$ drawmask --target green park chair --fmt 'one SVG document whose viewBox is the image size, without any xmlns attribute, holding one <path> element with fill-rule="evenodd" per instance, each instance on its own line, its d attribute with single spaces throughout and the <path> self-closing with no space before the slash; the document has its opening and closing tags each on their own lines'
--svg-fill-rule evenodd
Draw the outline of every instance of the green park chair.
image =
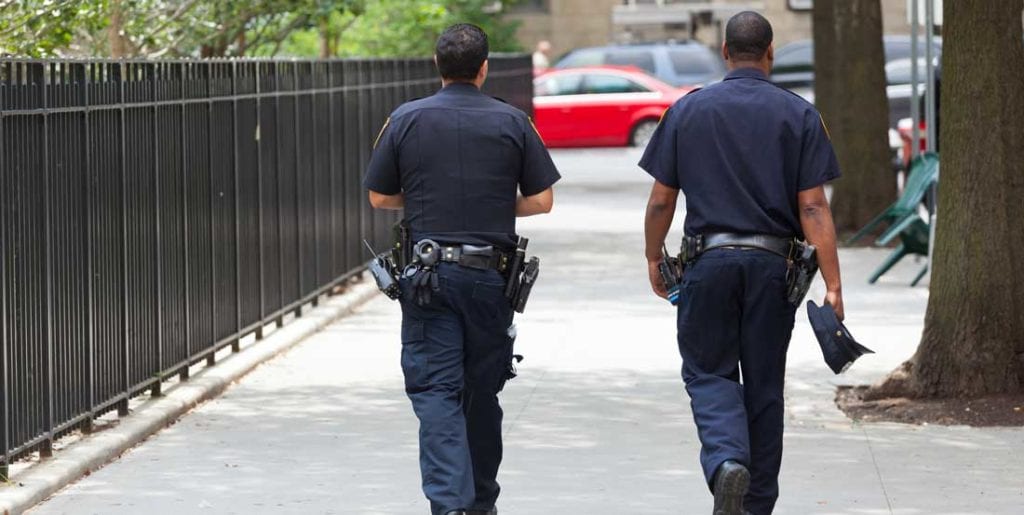
<svg viewBox="0 0 1024 515">
<path fill-rule="evenodd" d="M 919 207 L 928 190 L 938 180 L 939 166 L 939 156 L 933 152 L 920 155 L 912 161 L 909 176 L 902 195 L 889 207 L 848 240 L 847 244 L 852 244 L 885 223 L 889 227 L 873 242 L 877 246 L 884 246 L 899 237 L 900 243 L 868 280 L 872 285 L 905 256 L 912 255 L 928 256 L 930 229 L 929 223 L 920 216 Z M 912 281 L 911 286 L 916 286 L 927 272 L 927 264 Z"/>
</svg>

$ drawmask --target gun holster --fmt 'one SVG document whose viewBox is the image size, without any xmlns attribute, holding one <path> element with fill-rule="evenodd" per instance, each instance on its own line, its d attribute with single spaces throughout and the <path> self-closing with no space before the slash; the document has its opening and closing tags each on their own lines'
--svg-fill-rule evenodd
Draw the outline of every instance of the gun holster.
<svg viewBox="0 0 1024 515">
<path fill-rule="evenodd" d="M 539 274 L 539 258 L 535 257 L 526 260 L 526 250 L 529 240 L 520 236 L 516 250 L 509 264 L 505 295 L 511 306 L 516 312 L 523 313 L 532 290 Z"/>
<path fill-rule="evenodd" d="M 396 223 L 392 228 L 394 244 L 391 251 L 392 256 L 392 260 L 397 270 L 404 270 L 412 261 L 413 245 L 411 239 L 411 234 L 408 225 L 404 219 Z"/>
<path fill-rule="evenodd" d="M 799 306 L 805 297 L 818 270 L 818 265 L 815 247 L 803 242 L 796 242 L 791 257 L 789 267 L 787 271 L 787 299 L 793 306 Z"/>
</svg>

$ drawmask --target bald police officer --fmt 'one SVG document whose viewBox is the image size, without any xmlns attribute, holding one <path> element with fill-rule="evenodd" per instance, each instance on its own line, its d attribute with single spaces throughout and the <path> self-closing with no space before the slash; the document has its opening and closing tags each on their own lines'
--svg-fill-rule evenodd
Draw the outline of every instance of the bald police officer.
<svg viewBox="0 0 1024 515">
<path fill-rule="evenodd" d="M 812 105 L 768 81 L 773 57 L 772 30 L 768 21 L 757 13 L 743 12 L 728 20 L 722 53 L 730 70 L 723 81 L 688 94 L 668 110 L 639 164 L 655 179 L 646 214 L 646 250 L 652 287 L 659 297 L 667 294 L 657 268 L 665 238 L 670 228 L 679 191 L 684 191 L 686 207 L 685 234 L 691 243 L 689 260 L 682 277 L 678 307 L 678 345 L 683 360 L 682 373 L 702 447 L 700 459 L 706 481 L 714 494 L 714 515 L 771 514 L 778 496 L 778 475 L 781 463 L 784 408 L 783 389 L 786 354 L 794 322 L 795 307 L 786 298 L 787 273 L 794 240 L 805 239 L 817 248 L 820 268 L 828 290 L 826 299 L 842 318 L 843 308 L 834 226 L 823 185 L 840 174 L 824 123 Z"/>
<path fill-rule="evenodd" d="M 505 295 L 508 255 L 516 249 L 516 218 L 550 212 L 553 201 L 552 185 L 561 178 L 532 123 L 524 112 L 480 92 L 488 71 L 488 43 L 486 34 L 477 26 L 460 24 L 447 28 L 437 41 L 435 59 L 444 87 L 435 95 L 402 105 L 392 113 L 379 137 L 364 182 L 374 208 L 403 209 L 414 242 L 424 242 L 423 251 L 436 245 L 444 249 L 425 283 L 405 276 L 402 280 L 402 364 L 406 390 L 420 423 L 419 440 L 423 490 L 435 515 L 494 514 L 499 488 L 496 478 L 502 455 L 501 424 L 503 415 L 496 396 L 510 376 L 513 337 L 510 333 L 513 311 Z"/>
</svg>

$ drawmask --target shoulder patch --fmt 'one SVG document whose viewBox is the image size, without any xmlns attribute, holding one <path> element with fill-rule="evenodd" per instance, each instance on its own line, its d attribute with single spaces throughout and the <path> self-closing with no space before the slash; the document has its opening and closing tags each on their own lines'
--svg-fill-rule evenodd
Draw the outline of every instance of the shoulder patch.
<svg viewBox="0 0 1024 515">
<path fill-rule="evenodd" d="M 528 116 L 527 117 L 530 125 L 534 131 L 541 140 L 543 143 L 543 138 L 538 130 L 532 117 Z"/>
<path fill-rule="evenodd" d="M 831 137 L 830 132 L 826 123 L 823 118 L 819 111 L 818 115 L 823 129 L 825 133 L 827 138 L 831 141 Z"/>
<path fill-rule="evenodd" d="M 373 146 L 374 150 L 378 145 L 381 138 L 388 127 L 391 121 L 391 117 L 388 117 L 379 132 L 374 142 Z"/>
</svg>

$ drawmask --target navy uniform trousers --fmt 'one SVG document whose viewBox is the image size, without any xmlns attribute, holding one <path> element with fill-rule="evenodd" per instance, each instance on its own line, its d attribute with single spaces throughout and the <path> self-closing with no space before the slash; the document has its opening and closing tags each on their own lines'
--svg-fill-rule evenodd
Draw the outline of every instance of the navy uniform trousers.
<svg viewBox="0 0 1024 515">
<path fill-rule="evenodd" d="M 751 485 L 743 506 L 754 515 L 770 515 L 778 496 L 778 474 L 781 466 L 784 408 L 783 392 L 786 356 L 794 321 L 795 309 L 786 299 L 786 259 L 762 250 L 725 248 L 708 251 L 687 267 L 683 277 L 678 313 L 678 342 L 683 361 L 682 372 L 702 446 L 700 458 L 705 477 L 710 487 L 719 464 L 729 459 L 746 465 L 751 473 Z"/>
<path fill-rule="evenodd" d="M 437 268 L 440 290 L 433 292 L 430 304 L 421 307 L 414 302 L 407 279 L 402 281 L 402 346 L 401 363 L 405 379 L 405 388 L 419 422 L 420 464 L 423 490 L 435 515 L 458 509 L 489 510 L 494 506 L 500 490 L 496 478 L 502 455 L 501 427 L 503 414 L 497 396 L 506 380 L 512 357 L 512 340 L 507 333 L 514 313 L 504 295 L 505 280 L 497 271 L 472 269 L 449 263 L 440 263 Z"/>
</svg>

